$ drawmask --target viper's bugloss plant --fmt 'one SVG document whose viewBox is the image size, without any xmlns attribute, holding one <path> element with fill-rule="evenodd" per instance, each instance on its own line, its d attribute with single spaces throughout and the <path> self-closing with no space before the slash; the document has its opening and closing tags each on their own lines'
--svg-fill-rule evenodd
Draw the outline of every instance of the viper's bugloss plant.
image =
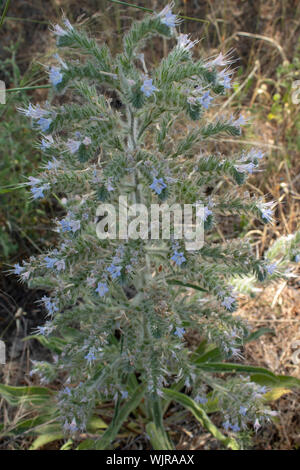
<svg viewBox="0 0 300 470">
<path fill-rule="evenodd" d="M 187 390 L 186 400 L 193 396 L 193 411 L 207 426 L 206 403 L 218 403 L 225 431 L 234 432 L 257 429 L 273 415 L 263 399 L 268 389 L 247 376 L 216 377 L 201 354 L 217 350 L 224 360 L 240 358 L 244 338 L 249 337 L 249 327 L 235 315 L 238 300 L 229 279 L 253 275 L 260 281 L 281 275 L 279 267 L 265 259 L 257 259 L 248 242 L 230 239 L 222 244 L 214 236 L 216 223 L 228 216 L 244 215 L 257 218 L 266 223 L 273 221 L 274 203 L 246 193 L 242 186 L 248 175 L 256 171 L 263 156 L 262 151 L 252 150 L 229 155 L 205 153 L 206 139 L 223 135 L 240 136 L 246 120 L 241 116 L 222 116 L 209 123 L 206 110 L 213 106 L 217 110 L 222 96 L 232 87 L 231 58 L 221 54 L 213 59 L 193 59 L 192 50 L 196 42 L 177 32 L 178 19 L 168 5 L 162 12 L 148 16 L 134 24 L 123 40 L 123 51 L 113 58 L 106 44 L 100 46 L 84 32 L 72 26 L 67 19 L 53 28 L 58 47 L 68 53 L 64 59 L 57 55 L 57 65 L 49 68 L 49 78 L 61 101 L 66 95 L 66 104 L 54 107 L 47 102 L 44 107 L 31 105 L 21 110 L 41 133 L 40 144 L 46 158 L 42 171 L 28 181 L 33 199 L 46 198 L 54 194 L 64 201 L 65 217 L 54 222 L 58 242 L 54 249 L 15 266 L 13 272 L 32 287 L 39 286 L 49 292 L 40 301 L 47 311 L 46 321 L 36 333 L 49 338 L 67 335 L 62 352 L 56 355 L 52 363 L 35 363 L 32 373 L 38 373 L 45 384 L 60 376 L 65 383 L 57 398 L 60 419 L 66 434 L 74 435 L 85 430 L 97 402 L 115 400 L 114 426 L 122 408 L 133 399 L 134 383 L 144 399 L 149 418 L 162 433 L 162 415 L 171 390 Z M 118 204 L 119 196 L 127 196 L 132 203 L 155 204 L 202 204 L 205 241 L 203 248 L 188 252 L 182 240 L 122 239 L 99 239 L 96 231 L 98 207 L 104 203 Z M 155 69 L 149 70 L 140 48 L 155 35 L 172 40 L 174 47 Z M 209 349 L 192 351 L 187 343 L 188 333 L 196 330 Z M 217 430 L 212 432 L 227 445 L 235 446 Z M 113 106 L 111 96 L 117 96 L 120 103 L 117 109 Z M 219 181 L 225 181 L 220 192 Z M 171 444 L 166 436 L 166 449 Z M 209 430 L 216 429 L 210 421 Z"/>
</svg>

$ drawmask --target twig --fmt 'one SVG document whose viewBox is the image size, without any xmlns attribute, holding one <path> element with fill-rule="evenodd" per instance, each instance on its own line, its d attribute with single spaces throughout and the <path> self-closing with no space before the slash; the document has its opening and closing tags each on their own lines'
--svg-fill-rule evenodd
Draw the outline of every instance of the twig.
<svg viewBox="0 0 300 470">
<path fill-rule="evenodd" d="M 279 146 L 271 144 L 261 142 L 253 141 L 248 141 L 240 139 L 222 139 L 222 142 L 235 143 L 240 143 L 242 144 L 255 146 L 262 147 L 266 147 L 271 148 L 282 151 L 284 150 L 284 147 Z M 208 138 L 205 140 L 209 141 L 214 142 L 220 142 L 220 140 L 212 138 Z"/>
<path fill-rule="evenodd" d="M 28 18 L 22 18 L 6 16 L 6 20 L 15 21 L 22 21 L 35 23 L 42 24 L 50 24 L 50 22 L 49 21 L 39 20 L 32 19 Z"/>
<path fill-rule="evenodd" d="M 282 57 L 283 61 L 287 61 L 288 63 L 288 60 L 282 47 L 272 38 L 265 36 L 262 35 L 245 32 L 237 32 L 236 35 L 258 39 L 263 40 L 272 44 L 277 48 L 279 52 Z"/>
<path fill-rule="evenodd" d="M 16 88 L 7 89 L 6 92 L 16 92 L 26 90 L 42 89 L 45 88 L 51 88 L 51 85 L 41 85 L 39 86 L 35 86 Z"/>
<path fill-rule="evenodd" d="M 152 13 L 154 12 L 154 10 L 140 6 L 133 4 L 125 2 L 118 0 L 107 0 L 110 1 L 110 2 L 118 4 L 135 8 L 140 9 L 140 10 Z M 177 15 L 178 17 L 179 18 L 187 20 L 195 21 L 205 23 L 210 23 L 210 21 L 202 19 L 191 17 L 181 15 Z"/>
</svg>

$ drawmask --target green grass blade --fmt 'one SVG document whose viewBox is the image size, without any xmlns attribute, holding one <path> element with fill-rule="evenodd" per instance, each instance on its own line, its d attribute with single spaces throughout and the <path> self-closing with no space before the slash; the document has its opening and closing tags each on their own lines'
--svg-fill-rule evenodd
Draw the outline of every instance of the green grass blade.
<svg viewBox="0 0 300 470">
<path fill-rule="evenodd" d="M 116 417 L 111 423 L 108 428 L 103 435 L 99 440 L 95 442 L 94 449 L 99 450 L 103 450 L 107 449 L 116 436 L 123 423 L 131 412 L 136 409 L 143 397 L 145 389 L 145 385 L 140 385 L 135 391 L 130 398 L 120 410 Z"/>
</svg>

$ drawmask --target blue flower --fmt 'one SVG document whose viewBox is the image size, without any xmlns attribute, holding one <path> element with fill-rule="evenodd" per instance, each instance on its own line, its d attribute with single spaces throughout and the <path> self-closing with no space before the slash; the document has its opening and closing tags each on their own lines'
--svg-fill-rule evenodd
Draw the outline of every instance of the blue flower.
<svg viewBox="0 0 300 470">
<path fill-rule="evenodd" d="M 91 349 L 85 357 L 86 361 L 87 359 L 88 364 L 92 363 L 95 359 L 96 361 L 96 357 L 93 351 Z"/>
<path fill-rule="evenodd" d="M 256 168 L 256 165 L 252 162 L 248 162 L 250 163 L 245 163 L 234 165 L 236 169 L 239 173 L 248 173 L 252 174 L 254 169 Z"/>
<path fill-rule="evenodd" d="M 164 182 L 163 178 L 156 179 L 158 178 L 154 177 L 152 184 L 151 183 L 150 188 L 154 190 L 158 195 L 161 194 L 161 193 L 167 186 Z"/>
<path fill-rule="evenodd" d="M 59 260 L 56 258 L 49 258 L 48 256 L 44 258 L 44 261 L 46 261 L 46 267 L 51 269 L 54 268 L 55 263 Z"/>
<path fill-rule="evenodd" d="M 295 261 L 296 263 L 300 262 L 300 254 L 297 254 L 295 257 Z"/>
<path fill-rule="evenodd" d="M 121 398 L 124 399 L 128 398 L 128 392 L 126 391 L 122 391 L 121 389 Z"/>
<path fill-rule="evenodd" d="M 65 261 L 63 260 L 58 260 L 55 264 L 55 266 L 57 270 L 57 271 L 61 271 L 65 270 Z"/>
<path fill-rule="evenodd" d="M 38 119 L 47 114 L 47 111 L 41 108 L 39 104 L 36 106 L 35 106 L 30 103 L 27 109 L 23 108 L 17 108 L 17 110 L 26 116 L 34 119 Z"/>
<path fill-rule="evenodd" d="M 121 267 L 113 264 L 111 264 L 107 269 L 107 270 L 111 275 L 112 279 L 115 279 L 121 275 Z"/>
<path fill-rule="evenodd" d="M 231 428 L 233 432 L 237 432 L 240 431 L 240 428 L 238 424 L 236 423 L 232 425 L 231 424 Z"/>
<path fill-rule="evenodd" d="M 179 34 L 178 38 L 177 39 L 178 43 L 178 47 L 185 50 L 186 51 L 190 50 L 193 46 L 199 42 L 200 41 L 194 40 L 196 41 L 191 41 L 188 34 Z"/>
<path fill-rule="evenodd" d="M 251 149 L 248 153 L 243 152 L 242 160 L 248 161 L 246 160 L 248 160 L 256 162 L 258 160 L 259 160 L 263 159 L 264 155 L 264 153 L 260 150 L 255 149 Z"/>
<path fill-rule="evenodd" d="M 58 67 L 52 66 L 50 70 L 49 76 L 51 83 L 55 86 L 62 82 L 63 76 L 62 72 L 61 74 L 61 69 Z"/>
<path fill-rule="evenodd" d="M 261 216 L 265 221 L 269 222 L 269 223 L 273 221 L 273 209 L 269 207 L 260 207 Z M 265 203 L 265 205 L 267 204 L 269 203 Z"/>
<path fill-rule="evenodd" d="M 42 334 L 40 335 L 45 336 L 46 332 L 46 327 L 40 326 L 39 325 L 36 329 L 38 334 Z"/>
<path fill-rule="evenodd" d="M 41 183 L 41 180 L 37 178 L 31 176 L 27 179 L 29 179 L 29 183 L 27 183 L 28 185 L 33 186 L 37 185 Z"/>
<path fill-rule="evenodd" d="M 21 267 L 19 263 L 17 264 L 15 264 L 14 267 L 13 273 L 17 275 L 19 275 L 26 269 L 23 267 Z"/>
<path fill-rule="evenodd" d="M 66 144 L 71 154 L 73 154 L 77 152 L 81 144 L 81 142 L 73 139 L 68 139 L 68 140 Z"/>
<path fill-rule="evenodd" d="M 230 424 L 229 420 L 225 420 L 227 421 L 223 422 L 223 425 L 224 429 L 228 431 L 230 429 L 231 425 L 231 422 Z"/>
<path fill-rule="evenodd" d="M 275 271 L 277 267 L 276 263 L 272 263 L 274 264 L 267 265 L 266 268 L 267 271 L 269 275 L 272 275 Z"/>
<path fill-rule="evenodd" d="M 152 79 L 145 79 L 142 86 L 141 85 L 141 90 L 145 95 L 146 97 L 150 97 L 157 89 L 152 83 Z"/>
<path fill-rule="evenodd" d="M 74 233 L 78 230 L 80 229 L 81 225 L 80 221 L 78 220 L 70 220 L 70 224 L 72 232 Z"/>
<path fill-rule="evenodd" d="M 230 89 L 231 87 L 231 78 L 228 76 L 224 76 L 223 83 L 224 88 L 226 89 Z"/>
<path fill-rule="evenodd" d="M 42 198 L 44 197 L 44 193 L 43 192 L 45 188 L 46 187 L 39 187 L 33 186 L 31 189 L 32 195 L 33 193 L 33 198 L 35 199 Z"/>
<path fill-rule="evenodd" d="M 222 303 L 222 304 L 227 310 L 231 310 L 232 308 L 233 303 L 235 302 L 235 298 L 228 296 L 226 297 L 225 297 Z"/>
<path fill-rule="evenodd" d="M 59 164 L 58 160 L 54 157 L 52 161 L 48 161 L 46 165 L 46 169 L 51 170 L 55 169 L 57 168 Z"/>
<path fill-rule="evenodd" d="M 67 232 L 72 230 L 71 227 L 70 223 L 67 219 L 63 219 L 58 223 L 60 224 L 62 228 L 62 232 Z"/>
<path fill-rule="evenodd" d="M 72 433 L 77 431 L 78 429 L 75 419 L 73 419 L 71 423 L 68 426 L 70 432 Z"/>
<path fill-rule="evenodd" d="M 246 120 L 241 114 L 238 119 L 237 119 L 233 122 L 233 126 L 238 127 L 239 127 L 246 124 Z"/>
<path fill-rule="evenodd" d="M 206 109 L 208 109 L 210 105 L 210 103 L 213 99 L 214 98 L 210 96 L 210 92 L 208 90 L 207 93 L 206 91 L 200 99 L 199 97 L 199 101 L 202 106 Z"/>
<path fill-rule="evenodd" d="M 175 251 L 173 256 L 171 257 L 171 261 L 172 260 L 179 266 L 186 261 L 186 259 L 183 254 L 184 253 Z"/>
<path fill-rule="evenodd" d="M 167 6 L 166 9 L 163 10 L 160 15 L 162 16 L 161 21 L 162 23 L 171 28 L 171 27 L 175 27 L 178 22 L 177 16 L 173 14 L 169 6 Z"/>
<path fill-rule="evenodd" d="M 231 87 L 231 80 L 230 76 L 226 72 L 226 70 L 222 70 L 219 74 L 219 77 L 222 81 L 223 79 L 223 87 L 226 89 L 230 89 Z"/>
<path fill-rule="evenodd" d="M 262 218 L 269 222 L 271 222 L 273 218 L 273 210 L 269 208 L 265 209 L 263 209 L 261 210 L 261 214 Z"/>
<path fill-rule="evenodd" d="M 206 404 L 208 401 L 209 400 L 205 397 L 202 397 L 198 395 L 195 397 L 195 401 L 198 403 L 202 404 Z"/>
<path fill-rule="evenodd" d="M 58 311 L 58 309 L 55 303 L 50 300 L 52 299 L 46 296 L 43 296 L 41 299 L 41 300 L 44 304 L 45 307 L 48 312 L 49 315 L 54 315 L 52 314 L 56 311 Z"/>
<path fill-rule="evenodd" d="M 212 216 L 212 212 L 208 207 L 207 205 L 205 208 L 204 206 L 204 215 L 203 217 L 204 223 L 211 214 Z"/>
<path fill-rule="evenodd" d="M 43 150 L 45 150 L 51 147 L 51 146 L 54 142 L 54 140 L 52 136 L 50 135 L 48 136 L 44 136 L 46 137 L 42 139 L 41 148 Z"/>
<path fill-rule="evenodd" d="M 66 218 L 64 219 L 63 219 L 58 223 L 60 224 L 62 228 L 62 232 L 67 232 L 71 231 L 74 233 L 78 230 L 79 230 L 81 225 L 79 220 L 73 220 Z"/>
<path fill-rule="evenodd" d="M 243 406 L 240 406 L 239 412 L 242 416 L 246 416 L 247 410 L 247 408 Z"/>
<path fill-rule="evenodd" d="M 42 132 L 46 132 L 49 128 L 51 123 L 52 123 L 52 119 L 48 118 L 45 118 L 41 117 L 37 122 L 37 123 L 40 128 Z"/>
<path fill-rule="evenodd" d="M 97 287 L 96 292 L 98 292 L 99 296 L 102 297 L 109 291 L 109 289 L 106 283 L 99 282 Z"/>
<path fill-rule="evenodd" d="M 115 190 L 113 189 L 115 189 L 110 181 L 108 181 L 106 187 L 107 191 L 111 192 Z"/>
<path fill-rule="evenodd" d="M 185 329 L 184 328 L 176 327 L 176 329 L 174 333 L 174 335 L 179 337 L 181 339 L 183 336 L 185 332 Z"/>
</svg>

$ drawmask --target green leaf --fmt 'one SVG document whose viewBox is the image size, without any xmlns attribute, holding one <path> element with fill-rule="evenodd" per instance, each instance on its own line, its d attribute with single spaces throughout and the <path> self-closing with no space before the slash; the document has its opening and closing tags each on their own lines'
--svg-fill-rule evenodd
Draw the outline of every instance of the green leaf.
<svg viewBox="0 0 300 470">
<path fill-rule="evenodd" d="M 60 450 L 72 450 L 73 444 L 73 440 L 71 439 L 69 439 L 66 443 L 61 446 Z"/>
<path fill-rule="evenodd" d="M 214 362 L 202 363 L 198 358 L 195 362 L 199 368 L 206 371 L 220 373 L 220 372 L 237 373 L 245 373 L 250 374 L 251 380 L 262 385 L 274 387 L 281 387 L 283 386 L 289 388 L 300 387 L 300 379 L 290 376 L 277 375 L 267 369 L 250 365 L 237 364 L 231 363 L 212 363 Z"/>
<path fill-rule="evenodd" d="M 143 107 L 145 100 L 145 96 L 141 90 L 141 83 L 139 83 L 132 87 L 130 97 L 129 95 L 129 100 L 135 108 L 139 109 L 139 108 Z"/>
<path fill-rule="evenodd" d="M 83 441 L 77 446 L 76 450 L 91 450 L 95 448 L 95 441 L 91 439 L 87 439 Z"/>
<path fill-rule="evenodd" d="M 179 392 L 184 386 L 185 380 L 183 379 L 177 383 L 173 384 L 170 388 L 170 390 L 174 390 Z M 162 404 L 163 414 L 166 412 L 172 400 L 172 398 L 168 397 L 164 397 Z"/>
<path fill-rule="evenodd" d="M 150 440 L 155 450 L 172 450 L 173 446 L 165 430 L 163 420 L 162 399 L 155 393 L 147 397 L 148 403 L 150 408 L 150 412 L 152 416 L 153 422 L 149 423 L 148 427 Z"/>
<path fill-rule="evenodd" d="M 198 404 L 191 398 L 184 394 L 170 389 L 163 389 L 163 392 L 168 396 L 182 405 L 190 411 L 200 423 L 206 429 L 217 439 L 226 447 L 232 450 L 239 450 L 239 446 L 236 440 L 232 438 L 224 436 L 219 430 L 212 422 L 202 407 Z"/>
<path fill-rule="evenodd" d="M 272 390 L 271 390 L 264 395 L 264 400 L 268 402 L 275 401 L 285 394 L 292 393 L 292 392 L 290 389 L 282 387 L 277 387 Z"/>
<path fill-rule="evenodd" d="M 275 334 L 274 330 L 269 328 L 263 327 L 251 333 L 251 334 L 244 338 L 243 342 L 245 344 L 258 339 L 263 335 L 265 334 L 269 334 L 269 333 L 274 335 Z"/>
<path fill-rule="evenodd" d="M 108 426 L 102 419 L 97 416 L 92 416 L 87 426 L 87 431 L 93 433 L 95 433 L 99 431 L 99 430 L 106 429 Z"/>
<path fill-rule="evenodd" d="M 51 390 L 47 388 L 31 386 L 23 387 L 16 387 L 0 384 L 0 395 L 12 406 L 17 406 L 25 403 L 37 405 L 42 404 L 48 401 L 52 398 L 53 394 Z"/>
<path fill-rule="evenodd" d="M 204 363 L 212 361 L 220 360 L 222 359 L 222 355 L 220 349 L 217 347 L 213 347 L 197 358 L 195 362 L 198 364 L 198 363 L 202 362 Z"/>
<path fill-rule="evenodd" d="M 56 337 L 47 338 L 47 337 L 40 335 L 32 335 L 24 338 L 23 341 L 27 341 L 30 340 L 35 339 L 40 342 L 43 346 L 58 354 L 59 354 L 63 351 L 64 347 L 67 343 L 68 342 L 60 338 Z"/>
<path fill-rule="evenodd" d="M 49 443 L 54 442 L 54 441 L 63 439 L 63 437 L 64 437 L 62 433 L 58 434 L 43 434 L 36 438 L 32 444 L 29 448 L 29 450 L 37 450 Z"/>
<path fill-rule="evenodd" d="M 107 448 L 115 438 L 124 421 L 125 421 L 130 413 L 137 408 L 144 395 L 145 385 L 140 385 L 135 391 L 131 397 L 120 410 L 117 416 L 112 421 L 108 428 L 103 435 L 99 440 L 95 442 L 94 449 L 99 450 L 103 450 Z"/>
<path fill-rule="evenodd" d="M 14 426 L 10 425 L 7 429 L 4 429 L 4 425 L 0 427 L 1 432 L 0 436 L 8 436 L 12 435 L 15 436 L 23 434 L 25 431 L 29 435 L 36 435 L 40 433 L 45 433 L 45 428 L 48 428 L 47 423 L 53 419 L 50 413 L 37 416 L 33 418 L 28 419 L 17 422 Z M 59 432 L 59 427 L 57 426 L 56 432 Z"/>
<path fill-rule="evenodd" d="M 160 428 L 157 427 L 154 422 L 151 422 L 146 425 L 146 430 L 153 448 L 155 450 L 174 450 L 174 449 L 166 435 L 166 432 Z"/>
<path fill-rule="evenodd" d="M 203 288 L 189 283 L 185 283 L 179 280 L 169 280 L 166 282 L 170 285 L 175 285 L 184 287 L 188 288 L 192 288 L 196 290 L 202 291 L 203 292 L 207 292 L 207 290 Z"/>
<path fill-rule="evenodd" d="M 191 359 L 193 361 L 203 362 L 214 362 L 221 361 L 223 356 L 220 349 L 212 344 L 210 344 L 205 340 L 201 342 L 201 343 L 194 353 L 192 354 Z M 246 344 L 252 341 L 256 340 L 260 337 L 265 334 L 270 333 L 274 334 L 274 330 L 267 328 L 260 328 L 249 335 L 243 338 L 241 342 L 242 344 Z"/>
</svg>

